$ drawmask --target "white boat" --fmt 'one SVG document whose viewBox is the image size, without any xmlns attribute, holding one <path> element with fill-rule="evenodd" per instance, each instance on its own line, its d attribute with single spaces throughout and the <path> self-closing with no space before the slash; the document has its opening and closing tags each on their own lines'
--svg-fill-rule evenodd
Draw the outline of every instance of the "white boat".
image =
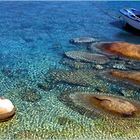
<svg viewBox="0 0 140 140">
<path fill-rule="evenodd" d="M 139 30 L 140 30 L 140 11 L 133 8 L 129 8 L 127 9 L 121 9 L 120 12 L 122 16 L 122 17 L 126 23 L 135 28 Z"/>
</svg>

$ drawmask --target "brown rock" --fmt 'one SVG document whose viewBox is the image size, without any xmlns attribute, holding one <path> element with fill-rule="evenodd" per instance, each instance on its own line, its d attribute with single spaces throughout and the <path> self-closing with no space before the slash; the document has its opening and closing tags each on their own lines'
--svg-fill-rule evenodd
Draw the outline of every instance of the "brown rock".
<svg viewBox="0 0 140 140">
<path fill-rule="evenodd" d="M 115 71 L 111 71 L 110 73 L 113 77 L 123 80 L 127 80 L 139 85 L 140 85 L 140 72 L 134 71 L 127 71 L 113 70 Z"/>
<path fill-rule="evenodd" d="M 138 102 L 131 100 L 123 98 L 124 97 L 108 95 L 104 93 L 100 93 L 96 92 L 97 93 L 92 93 L 88 94 L 83 92 L 77 92 L 73 94 L 70 94 L 69 97 L 70 99 L 76 107 L 84 108 L 85 110 L 86 111 L 91 112 L 97 115 L 101 116 L 120 117 L 140 117 L 140 104 Z M 103 95 L 98 95 L 101 94 Z"/>
<path fill-rule="evenodd" d="M 102 49 L 107 52 L 113 54 L 124 57 L 137 60 L 140 60 L 140 45 L 133 44 L 124 42 L 111 42 L 107 43 L 98 43 L 97 46 L 98 47 L 101 49 Z"/>
<path fill-rule="evenodd" d="M 113 97 L 105 96 L 91 96 L 90 99 L 91 104 L 93 104 L 101 109 L 103 109 L 103 110 L 113 114 L 118 114 L 124 116 L 132 116 L 135 111 L 137 111 L 137 108 L 131 103 L 125 100 Z"/>
</svg>

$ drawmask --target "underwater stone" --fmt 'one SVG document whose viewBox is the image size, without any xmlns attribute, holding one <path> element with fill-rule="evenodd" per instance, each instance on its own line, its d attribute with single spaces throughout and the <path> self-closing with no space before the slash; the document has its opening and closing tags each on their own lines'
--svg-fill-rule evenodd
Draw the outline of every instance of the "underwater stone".
<svg viewBox="0 0 140 140">
<path fill-rule="evenodd" d="M 120 69 L 125 70 L 126 68 L 124 64 L 115 64 L 114 63 L 113 68 L 118 69 Z"/>
<path fill-rule="evenodd" d="M 129 61 L 126 63 L 126 67 L 130 70 L 136 70 L 137 71 L 138 70 L 139 72 L 140 68 L 140 62 L 138 61 Z"/>
<path fill-rule="evenodd" d="M 0 122 L 6 121 L 10 119 L 15 113 L 16 110 L 14 106 L 10 100 L 3 97 L 0 97 Z"/>
<path fill-rule="evenodd" d="M 82 62 L 81 61 L 77 61 L 67 58 L 63 58 L 63 59 L 60 63 L 69 67 L 73 69 L 78 69 L 76 70 L 81 69 L 90 69 L 96 66 L 93 65 L 95 64 Z"/>
<path fill-rule="evenodd" d="M 42 98 L 41 95 L 36 93 L 36 91 L 31 89 L 32 90 L 26 90 L 24 94 L 23 92 L 21 95 L 22 100 L 29 102 L 37 102 Z"/>
<path fill-rule="evenodd" d="M 95 68 L 100 70 L 104 68 L 102 65 L 95 65 Z"/>
<path fill-rule="evenodd" d="M 123 96 L 128 97 L 130 97 L 134 95 L 134 91 L 133 90 L 129 90 L 129 88 L 127 91 L 122 89 L 121 92 L 123 95 Z"/>
<path fill-rule="evenodd" d="M 111 76 L 122 80 L 127 80 L 139 85 L 140 85 L 140 72 L 136 71 L 124 71 L 118 70 L 114 70 L 110 72 Z"/>
<path fill-rule="evenodd" d="M 129 100 L 121 97 L 119 95 L 118 97 L 116 96 L 107 95 L 106 93 L 91 93 L 89 94 L 81 92 L 77 93 L 71 94 L 69 96 L 72 101 L 73 102 L 78 106 L 80 106 L 86 109 L 97 113 L 97 114 L 104 115 L 123 117 L 140 117 L 140 104 L 134 101 Z"/>
<path fill-rule="evenodd" d="M 93 96 L 90 98 L 92 103 L 98 106 L 98 105 L 103 109 L 106 111 L 114 113 L 117 113 L 122 114 L 127 116 L 128 114 L 128 116 L 133 114 L 134 110 L 135 112 L 136 110 L 135 106 L 134 106 L 130 103 L 127 101 L 120 99 L 118 99 L 113 97 L 101 96 Z"/>
<path fill-rule="evenodd" d="M 87 63 L 83 62 L 70 59 L 66 58 L 64 58 L 60 63 L 69 67 L 72 69 L 78 70 L 81 69 L 81 70 L 84 69 L 82 70 L 89 69 L 87 70 L 94 69 L 100 69 L 100 70 L 105 68 L 106 65 L 103 66 L 103 65 L 91 63 Z"/>
<path fill-rule="evenodd" d="M 97 83 L 95 79 L 95 71 L 91 70 L 77 70 L 73 71 L 63 70 L 57 70 L 55 71 L 50 71 L 47 76 L 46 79 L 46 80 L 50 80 L 53 84 L 59 84 L 57 83 L 68 84 L 82 86 L 89 86 L 94 84 L 98 84 Z"/>
<path fill-rule="evenodd" d="M 83 44 L 92 43 L 97 41 L 97 39 L 90 37 L 80 37 L 78 38 L 74 38 L 69 41 L 71 44 Z"/>
<path fill-rule="evenodd" d="M 99 42 L 101 43 L 96 43 L 94 46 L 94 43 L 92 47 L 91 45 L 91 48 L 96 46 L 98 48 L 108 53 L 116 55 L 127 58 L 136 60 L 140 60 L 140 45 L 133 44 L 125 42 Z"/>
<path fill-rule="evenodd" d="M 89 52 L 75 51 L 68 51 L 70 52 L 66 52 L 65 55 L 69 58 L 76 60 L 80 60 L 86 62 L 90 62 L 98 64 L 104 64 L 108 62 L 109 62 L 109 60 L 106 56 L 98 54 L 89 53 Z"/>
</svg>

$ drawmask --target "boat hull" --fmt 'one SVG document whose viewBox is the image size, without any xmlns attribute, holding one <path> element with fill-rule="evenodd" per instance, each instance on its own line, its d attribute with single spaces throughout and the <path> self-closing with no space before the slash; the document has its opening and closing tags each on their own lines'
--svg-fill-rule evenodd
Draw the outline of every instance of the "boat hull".
<svg viewBox="0 0 140 140">
<path fill-rule="evenodd" d="M 126 23 L 133 27 L 134 28 L 138 29 L 139 31 L 140 29 L 140 23 L 139 22 L 129 18 L 127 16 L 123 15 L 122 16 L 122 17 Z"/>
</svg>

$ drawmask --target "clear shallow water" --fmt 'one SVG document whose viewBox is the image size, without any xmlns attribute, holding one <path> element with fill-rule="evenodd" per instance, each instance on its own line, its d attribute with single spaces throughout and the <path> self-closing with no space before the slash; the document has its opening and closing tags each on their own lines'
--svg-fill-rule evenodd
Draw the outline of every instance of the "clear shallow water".
<svg viewBox="0 0 140 140">
<path fill-rule="evenodd" d="M 17 113 L 10 121 L 1 123 L 0 132 L 0 138 L 28 138 L 30 139 L 37 138 L 35 139 L 52 138 L 115 138 L 121 137 L 126 138 L 138 138 L 139 134 L 139 121 L 134 122 L 135 124 L 133 129 L 129 129 L 130 132 L 126 134 L 127 126 L 129 122 L 121 121 L 120 124 L 112 120 L 100 119 L 94 119 L 86 115 L 86 113 L 80 113 L 76 110 L 71 108 L 61 101 L 60 96 L 64 91 L 95 91 L 96 86 L 85 87 L 66 84 L 58 84 L 53 85 L 50 81 L 51 86 L 50 90 L 45 91 L 37 87 L 38 83 L 44 83 L 48 70 L 63 69 L 74 70 L 62 63 L 64 55 L 64 52 L 72 50 L 84 50 L 84 48 L 69 44 L 70 39 L 75 37 L 86 36 L 96 37 L 100 40 L 111 41 L 125 41 L 135 43 L 140 43 L 139 36 L 133 35 L 131 33 L 127 32 L 121 28 L 123 24 L 122 22 L 116 22 L 119 21 L 111 16 L 119 17 L 118 10 L 124 7 L 130 7 L 139 8 L 140 2 L 0 2 L 0 79 L 1 77 L 0 86 L 0 94 L 12 100 L 17 108 Z M 27 101 L 25 95 L 23 94 L 35 92 L 39 96 L 31 97 L 37 101 L 31 102 Z M 112 82 L 107 90 L 115 94 L 119 94 L 117 90 L 120 85 L 118 81 L 116 88 L 111 88 Z M 132 92 L 136 92 L 135 97 L 130 97 L 139 100 L 139 96 L 136 96 L 139 92 L 139 86 L 138 89 L 132 88 Z M 106 80 L 104 85 L 106 89 L 107 80 Z M 102 81 L 101 84 L 98 88 L 102 87 Z M 125 90 L 129 87 L 125 86 Z"/>
</svg>

